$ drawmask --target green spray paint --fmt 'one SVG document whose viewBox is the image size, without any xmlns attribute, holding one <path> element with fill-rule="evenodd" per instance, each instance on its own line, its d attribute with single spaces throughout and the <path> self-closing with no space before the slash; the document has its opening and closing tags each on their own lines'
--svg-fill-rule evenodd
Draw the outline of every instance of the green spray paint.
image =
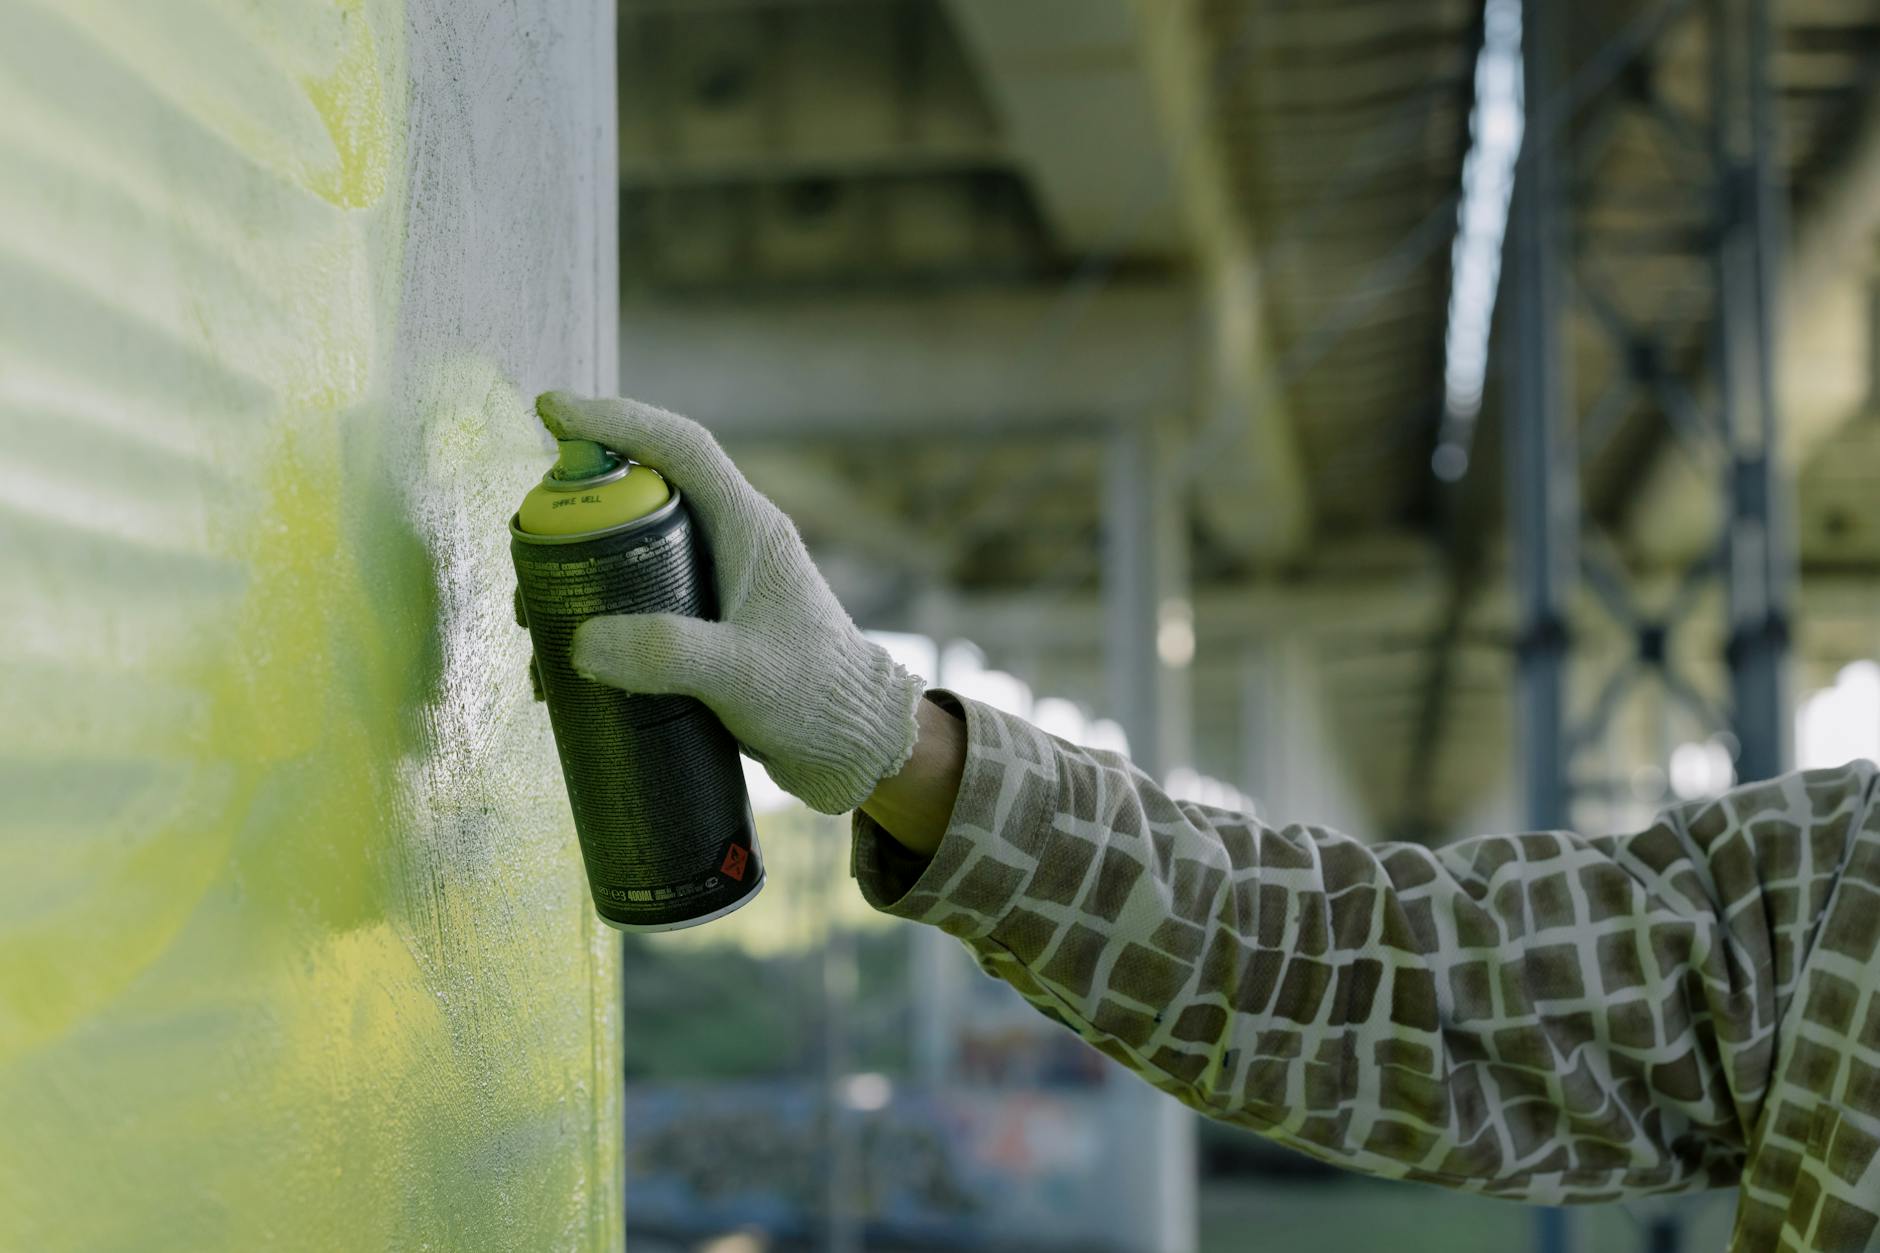
<svg viewBox="0 0 1880 1253">
<path fill-rule="evenodd" d="M 0 942 L 0 1248 L 618 1248 L 614 953 L 591 916 L 548 744 L 520 682 L 524 645 L 509 622 L 501 519 L 540 466 L 539 432 L 490 354 L 509 351 L 501 334 L 470 341 L 400 299 L 416 268 L 477 264 L 447 247 L 420 250 L 426 203 L 406 221 L 407 16 L 394 0 L 203 1 L 186 6 L 46 0 L 0 11 L 0 464 Z"/>
</svg>

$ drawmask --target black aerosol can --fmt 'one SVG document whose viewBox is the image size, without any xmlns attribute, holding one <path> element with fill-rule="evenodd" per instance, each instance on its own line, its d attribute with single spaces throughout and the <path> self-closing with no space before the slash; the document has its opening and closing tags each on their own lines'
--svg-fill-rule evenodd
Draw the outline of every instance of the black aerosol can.
<svg viewBox="0 0 1880 1253">
<path fill-rule="evenodd" d="M 593 898 L 600 918 L 617 929 L 640 932 L 674 930 L 720 918 L 754 897 L 765 879 L 736 742 L 708 708 L 690 697 L 630 694 L 580 677 L 571 667 L 569 651 L 576 626 L 595 615 L 665 612 L 708 618 L 717 611 L 708 560 L 681 496 L 654 471 L 586 441 L 562 441 L 560 458 L 511 519 L 511 550 L 519 585 L 518 612 L 532 639 L 539 682 L 547 704 Z"/>
</svg>

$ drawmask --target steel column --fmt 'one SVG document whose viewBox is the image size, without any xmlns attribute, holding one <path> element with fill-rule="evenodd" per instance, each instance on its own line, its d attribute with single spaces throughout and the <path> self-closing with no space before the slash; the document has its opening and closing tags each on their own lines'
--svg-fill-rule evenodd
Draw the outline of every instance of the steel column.
<svg viewBox="0 0 1880 1253">
<path fill-rule="evenodd" d="M 1720 422 L 1727 447 L 1727 585 L 1733 722 L 1740 746 L 1738 773 L 1744 779 L 1769 778 L 1789 768 L 1792 752 L 1787 662 L 1793 563 L 1779 476 L 1774 389 L 1774 309 L 1782 219 L 1772 160 L 1774 126 L 1769 69 L 1770 24 L 1767 0 L 1713 0 L 1713 140 L 1721 196 L 1715 246 L 1719 303 L 1715 352 Z"/>
<path fill-rule="evenodd" d="M 1563 827 L 1569 821 L 1565 702 L 1568 597 L 1577 581 L 1579 514 L 1575 433 L 1568 417 L 1572 391 L 1560 321 L 1567 301 L 1568 272 L 1557 144 L 1544 141 L 1525 143 L 1518 162 L 1509 233 L 1511 363 L 1508 372 L 1506 464 L 1514 575 L 1519 616 L 1517 710 L 1526 822 L 1539 829 Z M 1546 0 L 1524 0 L 1522 49 L 1526 100 L 1547 100 L 1555 97 L 1561 73 L 1561 7 Z"/>
<path fill-rule="evenodd" d="M 1505 464 L 1518 618 L 1517 667 L 1517 723 L 1525 822 L 1533 829 L 1561 828 L 1568 824 L 1570 784 L 1566 738 L 1566 678 L 1569 596 L 1577 580 L 1579 517 L 1577 458 L 1569 415 L 1571 385 L 1560 322 L 1567 299 L 1568 268 L 1558 146 L 1544 133 L 1523 145 L 1518 162 L 1508 235 L 1511 333 Z M 1523 97 L 1528 101 L 1555 100 L 1562 74 L 1562 7 L 1548 0 L 1522 0 Z M 1569 1214 L 1561 1208 L 1538 1210 L 1534 1230 L 1536 1253 L 1567 1253 L 1571 1235 Z"/>
</svg>

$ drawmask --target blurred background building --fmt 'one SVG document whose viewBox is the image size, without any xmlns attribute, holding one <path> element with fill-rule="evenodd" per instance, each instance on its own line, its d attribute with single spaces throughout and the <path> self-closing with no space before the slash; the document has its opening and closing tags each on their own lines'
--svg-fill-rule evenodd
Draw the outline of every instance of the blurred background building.
<svg viewBox="0 0 1880 1253">
<path fill-rule="evenodd" d="M 1183 794 L 1379 838 L 1430 841 L 1533 824 L 1616 830 L 1741 779 L 1880 752 L 1880 95 L 1880 6 L 1869 0 L 1675 0 L 1566 6 L 1519 0 L 1290 3 L 1135 0 L 620 0 L 621 389 L 707 421 L 758 485 L 793 515 L 851 611 L 929 678 L 1132 756 Z M 629 1230 L 687 1248 L 1592 1249 L 1719 1247 L 1729 1197 L 1559 1216 L 1334 1175 L 1244 1135 L 1195 1123 L 1035 1016 L 942 937 L 870 920 L 844 881 L 844 829 L 764 791 L 773 884 L 744 914 L 694 935 L 629 943 L 625 975 Z"/>
</svg>

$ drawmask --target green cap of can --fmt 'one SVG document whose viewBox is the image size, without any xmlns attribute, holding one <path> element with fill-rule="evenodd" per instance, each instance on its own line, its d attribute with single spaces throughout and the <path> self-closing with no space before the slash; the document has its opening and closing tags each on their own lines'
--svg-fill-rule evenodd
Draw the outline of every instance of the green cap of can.
<svg viewBox="0 0 1880 1253">
<path fill-rule="evenodd" d="M 568 480 L 595 477 L 612 469 L 618 463 L 616 458 L 598 442 L 576 439 L 558 440 L 559 457 L 551 472 L 555 479 Z"/>
</svg>

